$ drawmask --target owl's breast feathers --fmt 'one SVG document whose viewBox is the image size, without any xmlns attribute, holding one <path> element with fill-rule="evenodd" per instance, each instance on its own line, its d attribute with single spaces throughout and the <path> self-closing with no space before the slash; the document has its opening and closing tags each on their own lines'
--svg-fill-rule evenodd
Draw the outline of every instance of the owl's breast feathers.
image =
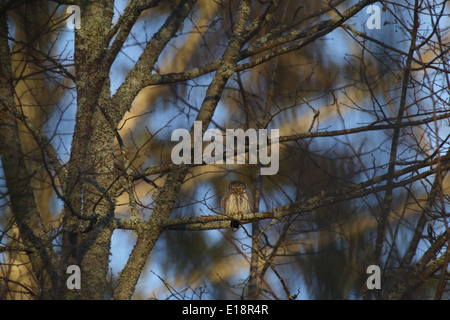
<svg viewBox="0 0 450 320">
<path fill-rule="evenodd" d="M 249 194 L 245 191 L 243 192 L 231 192 L 223 198 L 222 203 L 223 213 L 228 216 L 236 218 L 240 218 L 242 214 L 250 213 L 252 206 L 252 200 Z"/>
</svg>

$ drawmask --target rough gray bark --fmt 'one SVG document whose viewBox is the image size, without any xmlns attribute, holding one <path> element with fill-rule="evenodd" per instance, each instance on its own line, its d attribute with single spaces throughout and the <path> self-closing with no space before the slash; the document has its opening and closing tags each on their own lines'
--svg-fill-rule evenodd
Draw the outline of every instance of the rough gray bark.
<svg viewBox="0 0 450 320">
<path fill-rule="evenodd" d="M 147 224 L 148 229 L 144 229 L 142 233 L 138 238 L 137 242 L 131 254 L 126 266 L 120 275 L 115 299 L 130 299 L 140 274 L 148 256 L 162 231 L 164 225 L 168 220 L 179 191 L 188 171 L 188 167 L 184 165 L 178 168 L 176 166 L 168 176 L 167 180 L 158 197 L 154 211 Z M 202 121 L 202 136 L 208 127 L 214 113 L 215 109 L 229 77 L 233 74 L 238 54 L 245 42 L 246 38 L 243 34 L 245 24 L 247 23 L 250 10 L 250 5 L 249 1 L 241 1 L 239 8 L 238 17 L 233 34 L 222 58 L 222 64 L 217 71 L 207 90 L 206 95 L 196 119 L 196 121 Z"/>
</svg>

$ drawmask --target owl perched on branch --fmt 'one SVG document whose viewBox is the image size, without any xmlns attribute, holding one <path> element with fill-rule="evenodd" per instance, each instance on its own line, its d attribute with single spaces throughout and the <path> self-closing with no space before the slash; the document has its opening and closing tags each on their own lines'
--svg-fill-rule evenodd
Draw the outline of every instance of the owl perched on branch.
<svg viewBox="0 0 450 320">
<path fill-rule="evenodd" d="M 242 217 L 242 215 L 251 212 L 252 208 L 252 198 L 250 194 L 247 190 L 246 184 L 241 181 L 237 180 L 231 182 L 228 186 L 227 191 L 223 197 L 221 202 L 223 214 L 233 219 L 229 225 L 233 228 L 239 228 L 239 221 Z"/>
</svg>

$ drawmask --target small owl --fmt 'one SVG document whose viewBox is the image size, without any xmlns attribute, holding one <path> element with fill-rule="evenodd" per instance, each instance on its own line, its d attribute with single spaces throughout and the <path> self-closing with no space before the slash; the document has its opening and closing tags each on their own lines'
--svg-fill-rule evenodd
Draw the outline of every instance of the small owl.
<svg viewBox="0 0 450 320">
<path fill-rule="evenodd" d="M 239 219 L 241 219 L 243 214 L 249 213 L 252 209 L 252 198 L 250 194 L 247 190 L 247 186 L 244 182 L 236 180 L 232 182 L 228 185 L 227 191 L 223 197 L 221 202 L 223 214 L 233 219 L 229 225 L 233 228 L 239 228 Z"/>
</svg>

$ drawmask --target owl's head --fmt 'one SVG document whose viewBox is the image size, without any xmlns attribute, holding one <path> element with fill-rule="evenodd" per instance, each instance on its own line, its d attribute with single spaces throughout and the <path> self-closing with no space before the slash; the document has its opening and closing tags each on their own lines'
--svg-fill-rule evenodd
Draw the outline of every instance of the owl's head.
<svg viewBox="0 0 450 320">
<path fill-rule="evenodd" d="M 233 181 L 228 185 L 228 190 L 243 191 L 245 191 L 247 188 L 246 184 L 244 182 L 237 180 Z"/>
</svg>

